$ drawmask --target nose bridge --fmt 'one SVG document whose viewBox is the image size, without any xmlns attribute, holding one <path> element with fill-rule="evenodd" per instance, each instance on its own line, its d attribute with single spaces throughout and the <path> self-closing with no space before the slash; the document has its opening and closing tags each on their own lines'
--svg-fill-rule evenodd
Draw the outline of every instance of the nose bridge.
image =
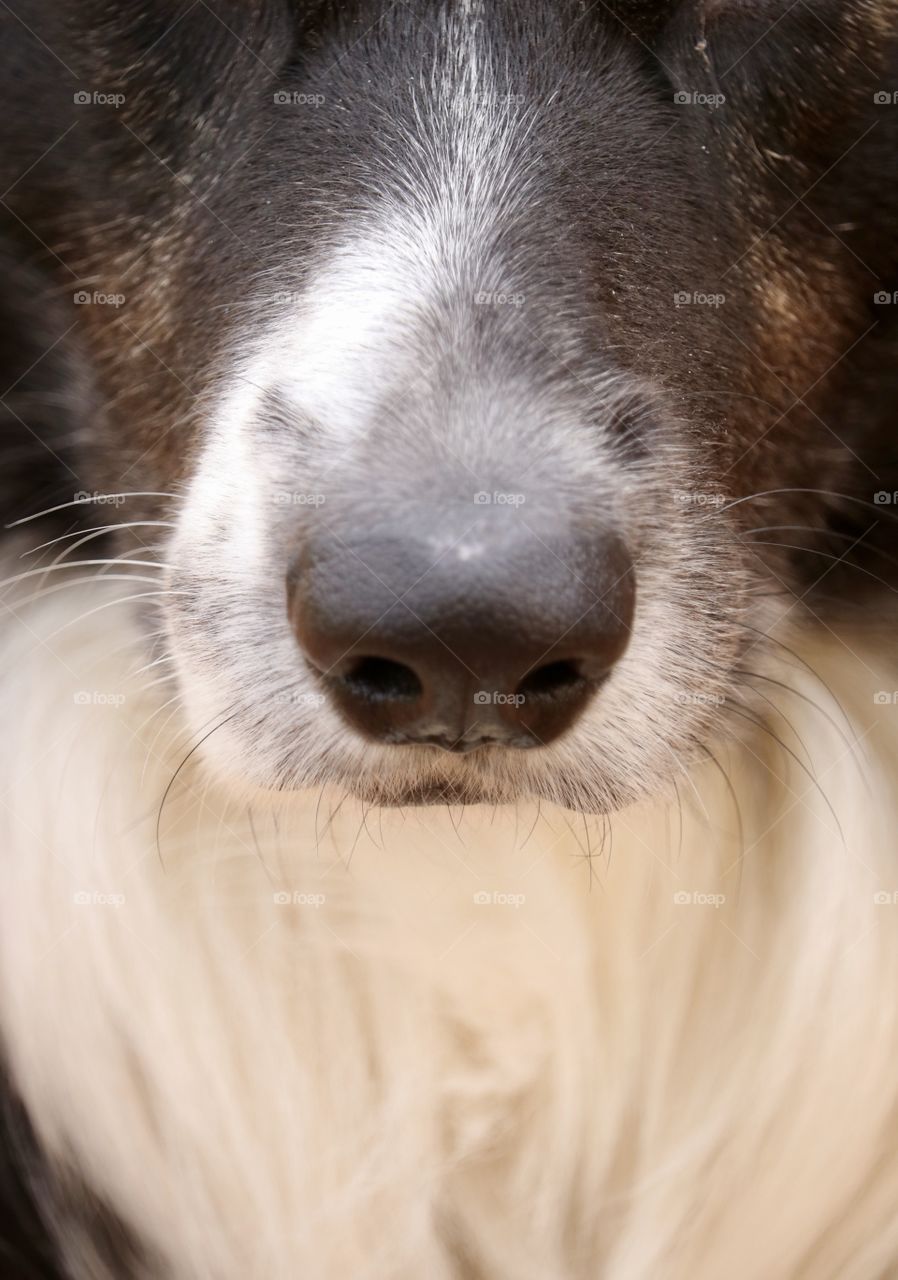
<svg viewBox="0 0 898 1280">
<path fill-rule="evenodd" d="M 503 253 L 478 255 L 477 245 L 464 245 L 452 264 L 441 251 L 424 274 L 425 289 L 403 294 L 418 249 L 397 245 L 394 233 L 388 250 L 362 263 L 358 246 L 336 266 L 321 306 L 326 331 L 306 322 L 303 395 L 327 442 L 340 442 L 338 469 L 329 457 L 326 506 L 307 513 L 288 580 L 289 613 L 302 652 L 347 724 L 369 739 L 398 745 L 415 743 L 462 749 L 491 744 L 534 748 L 553 741 L 580 717 L 626 647 L 635 602 L 630 561 L 609 509 L 599 515 L 611 489 L 609 468 L 597 464 L 598 391 L 572 377 L 559 378 L 559 366 L 523 314 L 527 299 L 509 294 L 518 284 L 503 273 Z M 361 300 L 349 286 L 356 271 L 368 290 Z"/>
<path fill-rule="evenodd" d="M 348 525 L 361 510 L 368 531 L 382 530 L 388 537 L 405 526 L 442 556 L 458 541 L 460 554 L 476 555 L 478 537 L 498 552 L 529 528 L 561 542 L 568 524 L 616 520 L 613 451 L 604 448 L 600 412 L 569 389 L 544 392 L 535 376 L 502 373 L 503 350 L 492 348 L 493 366 L 485 369 L 463 350 L 450 354 L 441 370 L 427 369 L 396 398 L 383 404 L 365 433 L 349 452 L 342 453 L 339 475 L 329 462 L 327 517 L 343 512 Z"/>
</svg>

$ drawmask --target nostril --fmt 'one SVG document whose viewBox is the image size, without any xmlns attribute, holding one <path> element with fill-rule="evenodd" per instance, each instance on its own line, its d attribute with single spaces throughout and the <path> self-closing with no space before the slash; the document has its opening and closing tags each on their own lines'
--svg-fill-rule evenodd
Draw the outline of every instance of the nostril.
<svg viewBox="0 0 898 1280">
<path fill-rule="evenodd" d="M 348 672 L 342 676 L 342 682 L 356 697 L 372 702 L 416 701 L 424 690 L 416 673 L 409 667 L 394 661 L 375 657 L 364 657 L 357 660 Z"/>
<path fill-rule="evenodd" d="M 467 554 L 433 553 L 436 546 L 457 549 L 458 535 L 451 511 L 444 518 L 423 513 L 371 537 L 351 529 L 343 536 L 319 531 L 304 542 L 286 577 L 288 614 L 305 662 L 324 683 L 332 711 L 365 740 L 394 746 L 426 744 L 451 750 L 526 749 L 554 742 L 578 721 L 625 650 L 635 614 L 636 586 L 632 563 L 622 540 L 599 526 L 591 532 L 545 531 L 561 553 L 522 526 L 485 522 Z M 579 570 L 565 575 L 558 568 L 568 560 Z"/>
<path fill-rule="evenodd" d="M 585 687 L 586 680 L 575 663 L 571 661 L 553 661 L 529 673 L 518 685 L 516 693 L 525 698 L 536 698 L 549 699 L 563 696 Z"/>
</svg>

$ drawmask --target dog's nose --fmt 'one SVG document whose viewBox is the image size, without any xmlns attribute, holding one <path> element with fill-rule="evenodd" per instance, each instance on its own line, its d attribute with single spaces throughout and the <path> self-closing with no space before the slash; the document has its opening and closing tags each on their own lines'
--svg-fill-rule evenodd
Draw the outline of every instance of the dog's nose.
<svg viewBox="0 0 898 1280">
<path fill-rule="evenodd" d="M 344 719 L 368 739 L 395 745 L 430 745 L 459 753 L 492 744 L 524 749 L 551 743 L 578 719 L 627 646 L 636 601 L 633 565 L 620 538 L 607 531 L 552 539 L 519 524 L 514 530 L 473 528 L 459 538 L 421 531 L 373 533 L 364 538 L 321 531 L 308 540 L 288 575 L 288 603 L 292 625 L 307 662 L 318 672 Z"/>
</svg>

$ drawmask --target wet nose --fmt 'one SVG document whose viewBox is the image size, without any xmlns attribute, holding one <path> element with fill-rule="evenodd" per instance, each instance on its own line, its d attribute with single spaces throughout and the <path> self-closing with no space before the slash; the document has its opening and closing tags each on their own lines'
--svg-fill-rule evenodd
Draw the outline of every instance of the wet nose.
<svg viewBox="0 0 898 1280">
<path fill-rule="evenodd" d="M 543 538 L 520 526 L 510 533 L 470 532 L 456 540 L 427 529 L 386 530 L 363 536 L 329 531 L 310 534 L 288 575 L 288 609 L 297 640 L 308 663 L 318 672 L 343 720 L 368 739 L 392 745 L 428 745 L 459 753 L 490 745 L 529 749 L 553 742 L 577 721 L 626 649 L 635 608 L 634 568 L 621 538 L 609 530 L 578 531 Z"/>
</svg>

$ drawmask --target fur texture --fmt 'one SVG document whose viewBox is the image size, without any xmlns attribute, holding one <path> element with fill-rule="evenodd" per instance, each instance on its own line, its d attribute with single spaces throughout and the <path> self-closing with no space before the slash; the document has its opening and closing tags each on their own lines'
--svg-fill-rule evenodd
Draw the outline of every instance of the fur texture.
<svg viewBox="0 0 898 1280">
<path fill-rule="evenodd" d="M 11 1275 L 59 1280 L 881 1280 L 898 1274 L 897 928 L 898 678 L 893 652 L 896 319 L 896 102 L 897 0 L 682 0 L 678 3 L 302 0 L 14 0 L 0 6 L 0 331 L 3 552 L 0 640 L 0 1023 L 5 1059 L 0 1170 L 0 1254 Z M 297 650 L 284 603 L 292 565 L 322 526 L 346 542 L 425 524 L 437 559 L 488 549 L 508 518 L 545 543 L 557 529 L 612 527 L 635 563 L 638 605 L 629 649 L 577 727 L 544 751 L 447 754 L 373 746 L 343 724 Z M 389 810 L 421 790 L 489 805 Z M 516 507 L 477 505 L 478 491 L 520 494 Z"/>
<path fill-rule="evenodd" d="M 140 1241 L 138 1276 L 201 1280 L 377 1277 L 584 1278 L 881 1280 L 898 1266 L 895 1054 L 898 1049 L 894 767 L 898 753 L 895 668 L 867 638 L 789 636 L 796 650 L 771 669 L 771 718 L 785 747 L 761 733 L 688 780 L 680 804 L 646 806 L 615 817 L 606 830 L 556 811 L 365 814 L 314 796 L 247 808 L 198 770 L 189 732 L 140 670 L 144 640 L 115 586 L 95 586 L 39 602 L 4 629 L 2 841 L 6 876 L 0 923 L 0 981 L 11 1067 L 58 1177 L 77 1173 Z M 83 1249 L 92 1236 L 66 1233 L 62 1242 L 72 1276 L 120 1276 Z"/>
<path fill-rule="evenodd" d="M 761 633 L 836 561 L 862 546 L 881 578 L 894 545 L 894 522 L 867 517 L 875 491 L 893 489 L 886 408 L 896 324 L 873 300 L 896 273 L 894 184 L 883 181 L 898 146 L 898 112 L 876 104 L 896 65 L 896 0 L 787 5 L 686 1 L 673 5 L 429 1 L 419 9 L 361 0 L 352 3 L 206 0 L 192 7 L 33 0 L 24 22 L 1 18 L 30 93 L 11 96 L 0 149 L 9 176 L 0 231 L 59 301 L 59 341 L 84 374 L 83 410 L 64 438 L 76 457 L 55 471 L 59 503 L 87 494 L 129 494 L 116 544 L 126 560 L 147 561 L 142 541 L 158 546 L 166 642 L 202 752 L 234 787 L 272 790 L 335 782 L 381 804 L 441 793 L 497 803 L 523 796 L 603 812 L 670 785 L 678 765 L 736 727 L 726 711 Z M 360 738 L 332 709 L 327 682 L 300 661 L 282 599 L 290 570 L 311 539 L 330 536 L 364 556 L 364 537 L 401 536 L 405 522 L 431 529 L 435 563 L 493 543 L 508 520 L 539 545 L 608 522 L 634 562 L 637 610 L 629 650 L 575 729 L 544 751 L 460 756 L 380 747 Z M 518 507 L 477 507 L 481 491 L 521 494 Z M 5 505 L 13 520 L 32 513 L 16 483 Z M 135 520 L 172 523 L 166 539 L 145 539 Z M 26 352 L 9 376 L 33 380 Z M 34 120 L 32 94 L 49 99 L 46 117 Z"/>
</svg>

